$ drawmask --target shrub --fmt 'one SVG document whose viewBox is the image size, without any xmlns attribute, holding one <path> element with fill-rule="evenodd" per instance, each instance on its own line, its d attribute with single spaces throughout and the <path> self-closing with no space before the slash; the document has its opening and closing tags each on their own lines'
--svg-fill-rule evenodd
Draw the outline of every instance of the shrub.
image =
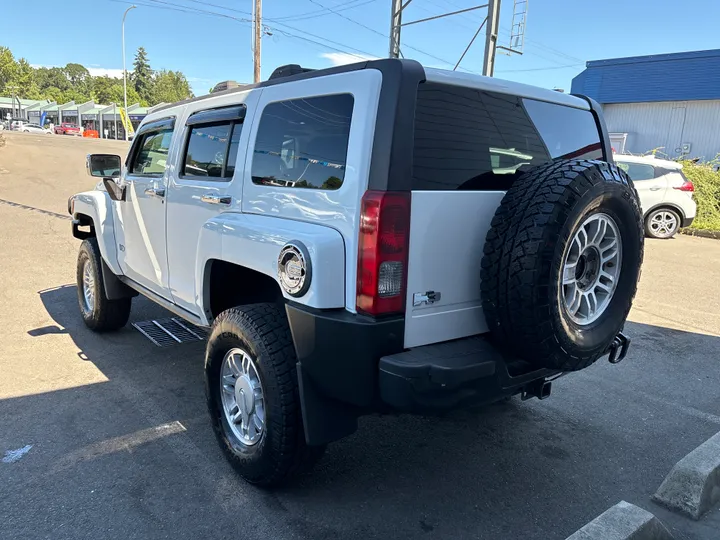
<svg viewBox="0 0 720 540">
<path fill-rule="evenodd" d="M 720 170 L 716 168 L 718 164 L 717 160 L 707 163 L 695 163 L 687 160 L 679 162 L 683 164 L 683 173 L 695 185 L 695 199 L 698 206 L 697 215 L 691 227 L 693 229 L 720 231 Z"/>
</svg>

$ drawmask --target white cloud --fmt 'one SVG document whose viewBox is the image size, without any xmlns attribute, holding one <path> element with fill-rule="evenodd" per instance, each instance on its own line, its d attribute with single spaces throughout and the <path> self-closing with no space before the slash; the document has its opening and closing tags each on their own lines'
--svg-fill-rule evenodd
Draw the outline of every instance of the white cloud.
<svg viewBox="0 0 720 540">
<path fill-rule="evenodd" d="M 97 65 L 93 65 L 93 67 L 87 67 L 89 73 L 93 76 L 108 76 L 112 78 L 117 78 L 121 79 L 123 76 L 123 70 L 118 68 L 105 68 L 97 67 Z M 31 64 L 31 67 L 36 68 L 44 68 L 65 67 L 63 66 L 41 65 L 35 64 Z"/>
<path fill-rule="evenodd" d="M 123 70 L 114 68 L 106 68 L 88 67 L 88 72 L 93 76 L 108 76 L 112 78 L 123 78 Z"/>
<path fill-rule="evenodd" d="M 378 58 L 366 55 L 351 53 L 329 52 L 320 54 L 321 57 L 329 61 L 333 66 L 337 66 L 355 63 L 367 60 L 373 60 Z"/>
</svg>

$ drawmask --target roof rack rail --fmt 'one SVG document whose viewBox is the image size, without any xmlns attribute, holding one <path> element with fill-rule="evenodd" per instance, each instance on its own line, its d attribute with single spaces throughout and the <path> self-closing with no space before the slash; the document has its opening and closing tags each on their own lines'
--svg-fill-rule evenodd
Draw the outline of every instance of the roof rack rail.
<svg viewBox="0 0 720 540">
<path fill-rule="evenodd" d="M 309 68 L 305 68 L 297 64 L 289 64 L 287 65 L 280 66 L 273 71 L 268 80 L 278 79 L 279 78 L 287 77 L 298 74 L 310 72 L 316 70 Z"/>
</svg>

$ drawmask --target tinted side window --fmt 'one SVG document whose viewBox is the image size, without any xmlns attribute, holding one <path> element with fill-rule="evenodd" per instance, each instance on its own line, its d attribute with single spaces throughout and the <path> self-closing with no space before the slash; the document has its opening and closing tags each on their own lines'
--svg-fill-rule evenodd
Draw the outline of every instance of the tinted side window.
<svg viewBox="0 0 720 540">
<path fill-rule="evenodd" d="M 135 144 L 137 147 L 137 151 L 133 160 L 129 168 L 130 174 L 161 176 L 164 172 L 168 157 L 169 150 L 173 132 L 171 127 L 141 134 Z"/>
<path fill-rule="evenodd" d="M 272 103 L 266 106 L 261 117 L 253 153 L 252 178 L 255 184 L 300 188 L 337 189 L 342 185 L 344 178 L 349 136 L 354 100 L 351 94 L 339 94 Z"/>
<path fill-rule="evenodd" d="M 413 179 L 412 188 L 416 190 L 507 190 L 514 180 L 528 169 L 556 158 L 579 157 L 597 158 L 602 155 L 599 136 L 591 112 L 496 93 L 436 83 L 424 83 L 419 86 L 415 121 Z"/>
<path fill-rule="evenodd" d="M 632 163 L 617 161 L 618 167 L 625 171 L 633 181 L 639 181 L 653 179 L 655 176 L 655 171 L 653 166 L 648 164 Z"/>
<path fill-rule="evenodd" d="M 191 128 L 186 150 L 183 175 L 189 177 L 204 177 L 219 178 L 223 177 L 223 171 L 226 161 L 232 125 L 228 122 L 227 124 L 207 126 L 195 126 Z"/>
</svg>

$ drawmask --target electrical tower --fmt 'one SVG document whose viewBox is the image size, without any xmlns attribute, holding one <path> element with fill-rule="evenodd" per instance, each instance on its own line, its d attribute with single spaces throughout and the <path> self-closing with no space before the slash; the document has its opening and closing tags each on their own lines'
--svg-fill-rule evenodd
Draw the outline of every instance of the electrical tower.
<svg viewBox="0 0 720 540">
<path fill-rule="evenodd" d="M 402 27 L 481 9 L 487 7 L 487 14 L 452 70 L 456 70 L 484 26 L 486 31 L 483 67 L 483 75 L 492 76 L 494 72 L 496 50 L 500 49 L 512 53 L 522 54 L 526 21 L 528 0 L 514 0 L 512 26 L 509 47 L 498 45 L 499 16 L 501 0 L 488 0 L 488 3 L 430 17 L 403 23 L 402 18 L 403 12 L 413 0 L 392 0 L 389 55 L 392 59 L 402 57 L 400 46 Z"/>
</svg>

